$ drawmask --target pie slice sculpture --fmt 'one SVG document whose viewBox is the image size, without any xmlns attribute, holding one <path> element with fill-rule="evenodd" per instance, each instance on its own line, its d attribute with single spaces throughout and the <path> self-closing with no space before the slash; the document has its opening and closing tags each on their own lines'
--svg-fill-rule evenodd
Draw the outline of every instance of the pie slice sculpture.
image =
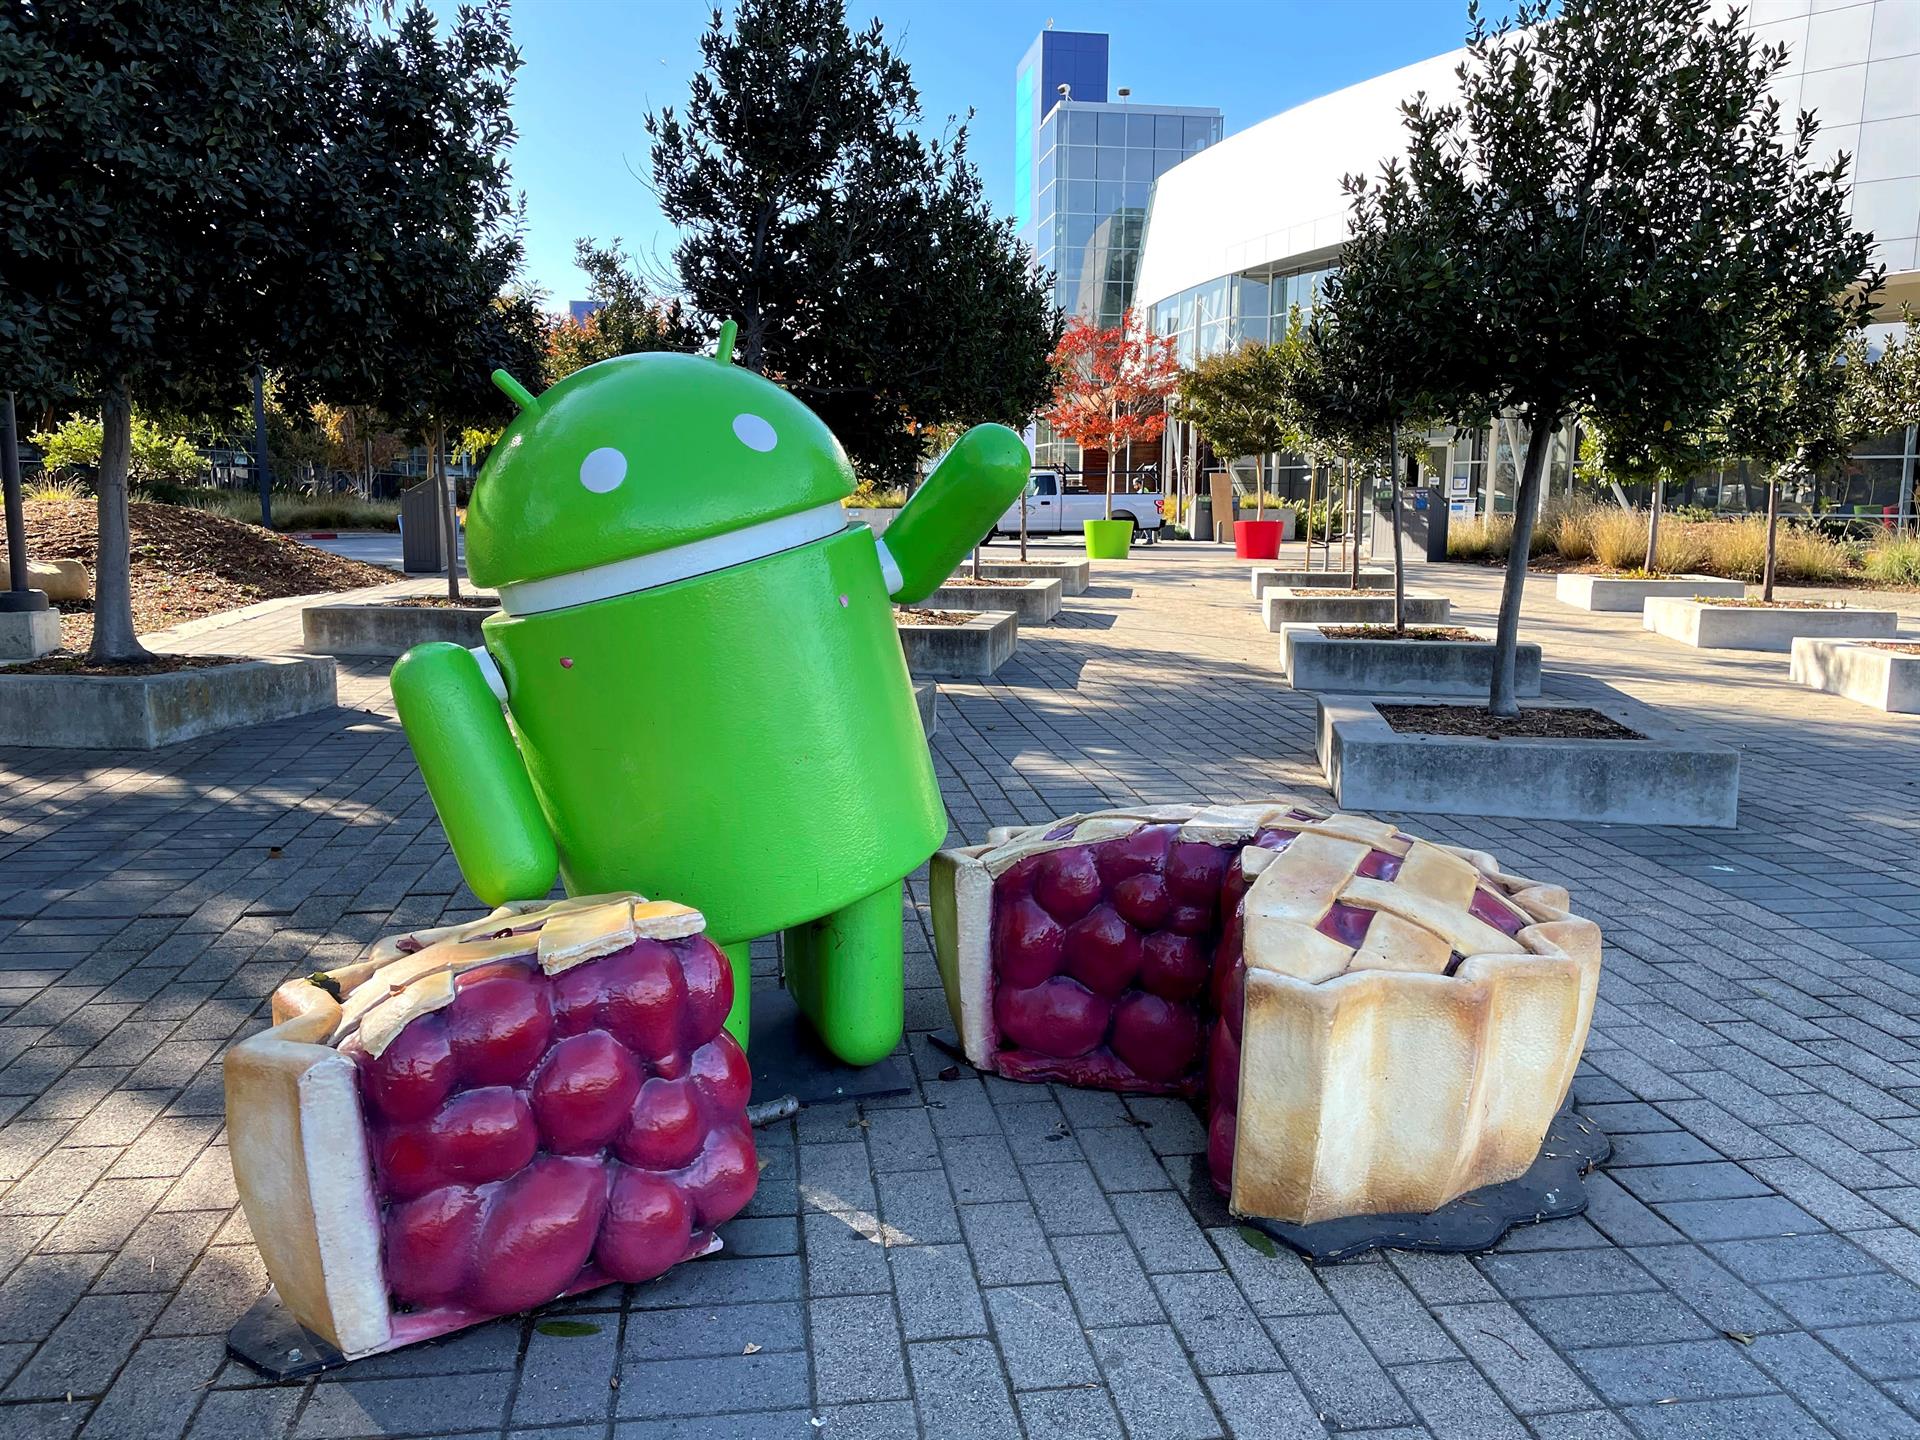
<svg viewBox="0 0 1920 1440">
<path fill-rule="evenodd" d="M 503 906 L 481 921 L 384 940 L 364 962 L 281 986 L 273 998 L 273 1027 L 238 1044 L 225 1059 L 228 1128 L 238 1191 L 273 1284 L 294 1320 L 353 1359 L 610 1283 L 644 1281 L 721 1246 L 714 1230 L 745 1206 L 758 1180 L 754 1144 L 745 1109 L 752 1080 L 744 1054 L 723 1028 L 731 1000 L 731 970 L 694 909 L 619 894 Z"/>
<path fill-rule="evenodd" d="M 1490 854 L 1427 842 L 1365 817 L 1277 804 L 1114 810 L 992 832 L 988 844 L 941 851 L 932 864 L 935 948 L 950 1008 L 969 1062 L 1005 1077 L 1199 1098 L 1207 1112 L 1209 1171 L 1236 1214 L 1302 1225 L 1353 1215 L 1429 1212 L 1472 1190 L 1518 1178 L 1533 1162 L 1571 1083 L 1588 1032 L 1602 959 L 1599 927 L 1569 912 L 1565 889 L 1502 873 Z"/>
</svg>

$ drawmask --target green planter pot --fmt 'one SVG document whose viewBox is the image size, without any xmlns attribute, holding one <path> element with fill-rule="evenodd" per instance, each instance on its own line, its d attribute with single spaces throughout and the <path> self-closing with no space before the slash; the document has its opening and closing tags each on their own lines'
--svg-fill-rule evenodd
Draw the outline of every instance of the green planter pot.
<svg viewBox="0 0 1920 1440">
<path fill-rule="evenodd" d="M 1089 559 L 1125 559 L 1129 555 L 1133 525 L 1131 519 L 1112 520 L 1105 519 L 1083 521 L 1086 551 Z"/>
</svg>

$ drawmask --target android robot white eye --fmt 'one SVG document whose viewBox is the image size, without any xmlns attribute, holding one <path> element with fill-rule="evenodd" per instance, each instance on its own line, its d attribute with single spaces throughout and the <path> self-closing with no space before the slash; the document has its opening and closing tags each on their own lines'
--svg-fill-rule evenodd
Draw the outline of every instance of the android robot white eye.
<svg viewBox="0 0 1920 1440">
<path fill-rule="evenodd" d="M 764 453 L 773 450 L 778 442 L 778 436 L 771 423 L 759 416 L 751 413 L 742 413 L 734 418 L 732 429 L 737 438 L 750 449 Z"/>
<path fill-rule="evenodd" d="M 608 446 L 592 450 L 581 462 L 579 477 L 584 488 L 593 493 L 604 494 L 616 489 L 624 480 L 628 467 L 627 459 L 620 450 Z"/>
</svg>

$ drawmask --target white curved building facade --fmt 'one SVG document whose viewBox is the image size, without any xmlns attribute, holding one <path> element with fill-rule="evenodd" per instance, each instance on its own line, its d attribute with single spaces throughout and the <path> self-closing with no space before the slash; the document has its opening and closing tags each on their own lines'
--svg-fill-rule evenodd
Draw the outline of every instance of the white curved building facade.
<svg viewBox="0 0 1920 1440">
<path fill-rule="evenodd" d="M 1405 154 L 1400 102 L 1421 91 L 1443 98 L 1455 92 L 1462 50 L 1411 65 L 1295 107 L 1226 138 L 1163 174 L 1154 187 L 1138 267 L 1133 305 L 1156 333 L 1175 337 L 1182 362 L 1282 333 L 1290 304 L 1308 305 L 1348 234 L 1345 175 L 1377 172 L 1384 159 Z M 1752 0 L 1746 22 L 1761 40 L 1789 46 L 1789 64 L 1775 84 L 1785 115 L 1812 108 L 1821 119 L 1820 155 L 1844 151 L 1854 156 L 1851 199 L 1855 223 L 1876 235 L 1879 260 L 1887 266 L 1889 314 L 1903 301 L 1920 304 L 1920 0 Z M 1517 438 L 1498 423 L 1485 434 L 1436 444 L 1428 470 L 1466 487 L 1483 512 L 1510 496 Z M 1917 439 L 1912 431 L 1873 442 L 1858 455 L 1840 493 L 1823 495 L 1825 503 L 1880 507 L 1911 491 Z M 1689 501 L 1724 509 L 1746 509 L 1752 488 L 1743 472 L 1704 479 Z M 1304 471 L 1281 458 L 1264 469 L 1268 485 L 1288 497 L 1304 493 Z M 1553 473 L 1564 482 L 1574 438 L 1568 434 L 1552 460 Z M 1163 462 L 1172 474 L 1185 436 L 1171 435 Z"/>
</svg>

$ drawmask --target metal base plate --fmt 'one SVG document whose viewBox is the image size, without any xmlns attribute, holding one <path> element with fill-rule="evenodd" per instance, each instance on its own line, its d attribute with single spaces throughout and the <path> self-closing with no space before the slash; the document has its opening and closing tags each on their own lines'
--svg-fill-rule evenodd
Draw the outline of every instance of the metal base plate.
<svg viewBox="0 0 1920 1440">
<path fill-rule="evenodd" d="M 910 1093 L 914 1084 L 909 1060 L 899 1053 L 864 1068 L 848 1065 L 829 1052 L 801 1013 L 789 990 L 770 986 L 755 989 L 751 997 L 748 1057 L 753 1078 L 752 1101 L 759 1104 L 791 1094 L 804 1106 L 830 1104 Z"/>
<path fill-rule="evenodd" d="M 1428 1214 L 1346 1216 L 1305 1226 L 1239 1216 L 1239 1222 L 1274 1238 L 1317 1263 L 1337 1262 L 1379 1248 L 1455 1253 L 1479 1252 L 1491 1248 L 1514 1226 L 1579 1214 L 1588 1208 L 1583 1177 L 1611 1154 L 1611 1143 L 1592 1121 L 1564 1110 L 1553 1120 L 1536 1162 L 1518 1179 L 1471 1192 Z"/>
<path fill-rule="evenodd" d="M 282 1381 L 303 1378 L 345 1363 L 344 1354 L 300 1326 L 285 1308 L 275 1290 L 270 1288 L 230 1330 L 227 1339 L 227 1352 L 271 1380 Z"/>
</svg>

